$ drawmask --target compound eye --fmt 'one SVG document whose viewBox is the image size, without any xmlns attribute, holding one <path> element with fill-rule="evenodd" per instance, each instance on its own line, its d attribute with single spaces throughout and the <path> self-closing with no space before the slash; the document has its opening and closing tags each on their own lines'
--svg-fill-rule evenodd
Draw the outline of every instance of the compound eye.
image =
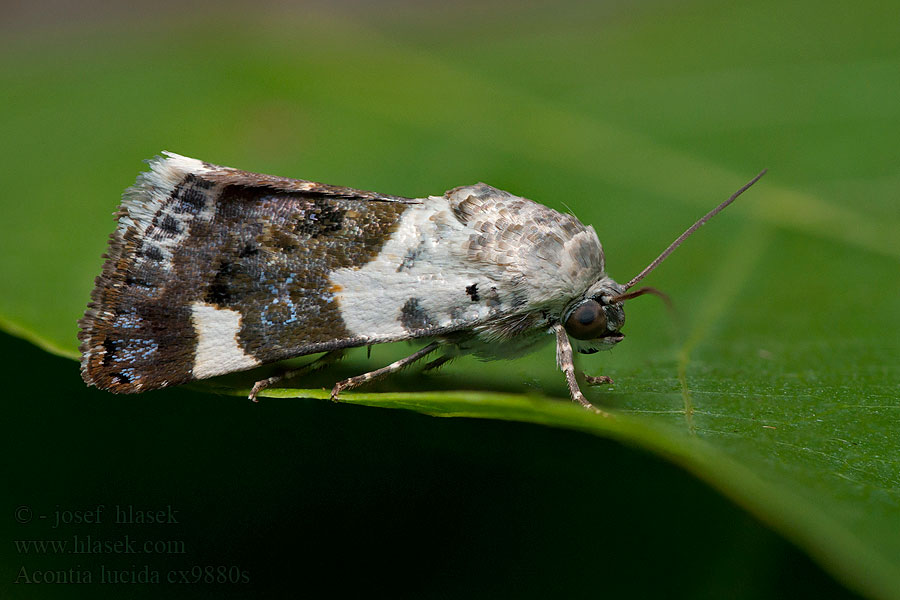
<svg viewBox="0 0 900 600">
<path fill-rule="evenodd" d="M 580 304 L 571 312 L 564 325 L 566 332 L 572 337 L 579 340 L 587 340 L 596 339 L 606 332 L 607 326 L 607 317 L 601 306 L 597 301 L 590 299 Z"/>
</svg>

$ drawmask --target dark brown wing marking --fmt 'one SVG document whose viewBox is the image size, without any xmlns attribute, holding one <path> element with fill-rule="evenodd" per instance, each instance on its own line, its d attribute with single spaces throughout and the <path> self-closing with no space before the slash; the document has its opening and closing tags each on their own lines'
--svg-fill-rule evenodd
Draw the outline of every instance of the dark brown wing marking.
<svg viewBox="0 0 900 600">
<path fill-rule="evenodd" d="M 119 213 L 119 227 L 111 236 L 106 259 L 81 325 L 82 374 L 87 383 L 125 394 L 191 381 L 197 340 L 192 321 L 192 305 L 198 302 L 241 313 L 241 326 L 237 341 L 244 351 L 262 363 L 363 342 L 350 340 L 328 282 L 328 274 L 336 269 L 364 264 L 378 253 L 413 200 L 299 180 L 255 174 L 174 156 L 151 161 L 151 171 L 140 176 L 135 186 L 126 191 Z"/>
</svg>

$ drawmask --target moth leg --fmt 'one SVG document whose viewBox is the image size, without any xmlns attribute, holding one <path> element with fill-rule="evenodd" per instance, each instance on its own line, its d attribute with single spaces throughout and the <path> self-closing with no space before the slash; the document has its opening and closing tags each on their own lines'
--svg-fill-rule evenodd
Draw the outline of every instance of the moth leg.
<svg viewBox="0 0 900 600">
<path fill-rule="evenodd" d="M 331 393 L 331 399 L 336 402 L 340 393 L 345 390 L 352 389 L 364 384 L 383 377 L 398 371 L 422 358 L 438 349 L 440 342 L 433 342 L 409 356 L 374 371 L 340 381 L 335 384 Z"/>
<path fill-rule="evenodd" d="M 572 401 L 579 403 L 584 408 L 600 415 L 608 417 L 612 415 L 601 410 L 590 403 L 581 392 L 576 379 L 576 373 L 572 347 L 564 328 L 562 324 L 557 323 L 553 328 L 556 334 L 557 348 L 557 362 L 558 366 L 564 373 Z"/>
<path fill-rule="evenodd" d="M 584 376 L 587 383 L 591 385 L 606 384 L 613 384 L 613 381 L 611 377 L 603 375 L 597 376 L 592 376 L 585 373 Z"/>
<path fill-rule="evenodd" d="M 429 362 L 422 368 L 422 372 L 424 372 L 437 369 L 456 357 L 449 355 L 444 355 Z"/>
<path fill-rule="evenodd" d="M 322 368 L 340 359 L 345 353 L 346 349 L 338 349 L 330 351 L 314 360 L 297 368 L 284 371 L 265 379 L 258 381 L 254 384 L 248 397 L 252 401 L 257 402 L 257 395 L 266 388 L 280 381 L 292 378 L 310 373 Z"/>
</svg>

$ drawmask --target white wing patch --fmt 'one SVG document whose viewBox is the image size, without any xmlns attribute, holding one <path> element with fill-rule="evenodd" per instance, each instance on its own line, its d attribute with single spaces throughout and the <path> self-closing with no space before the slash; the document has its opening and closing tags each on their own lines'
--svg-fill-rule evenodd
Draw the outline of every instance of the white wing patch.
<svg viewBox="0 0 900 600">
<path fill-rule="evenodd" d="M 241 327 L 241 313 L 234 310 L 220 308 L 214 305 L 196 301 L 192 306 L 192 321 L 197 340 L 193 370 L 193 376 L 198 379 L 251 368 L 260 364 L 259 360 L 248 354 L 240 347 L 237 337 Z"/>
<path fill-rule="evenodd" d="M 475 302 L 465 289 L 475 284 L 486 294 L 497 283 L 489 281 L 483 269 L 478 269 L 465 257 L 470 231 L 454 217 L 445 198 L 429 196 L 422 204 L 410 207 L 403 215 L 397 229 L 376 258 L 361 267 L 349 267 L 332 272 L 330 279 L 341 291 L 335 295 L 345 326 L 355 335 L 377 338 L 395 338 L 407 336 L 412 329 L 443 328 L 463 322 L 470 322 L 487 318 L 493 310 L 483 302 Z"/>
</svg>

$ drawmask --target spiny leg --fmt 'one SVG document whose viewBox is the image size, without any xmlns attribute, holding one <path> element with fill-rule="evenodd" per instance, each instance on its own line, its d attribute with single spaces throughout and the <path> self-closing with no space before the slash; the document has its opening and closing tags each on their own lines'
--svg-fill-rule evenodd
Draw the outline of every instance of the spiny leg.
<svg viewBox="0 0 900 600">
<path fill-rule="evenodd" d="M 554 328 L 557 344 L 557 360 L 558 366 L 564 373 L 570 394 L 572 400 L 578 403 L 584 408 L 592 411 L 600 415 L 608 417 L 612 415 L 601 410 L 590 403 L 581 392 L 576 379 L 576 372 L 574 364 L 574 359 L 572 347 L 564 328 L 562 324 L 555 324 Z"/>
<path fill-rule="evenodd" d="M 422 372 L 438 369 L 448 362 L 454 359 L 455 357 L 451 355 L 444 355 L 429 362 L 422 368 Z"/>
<path fill-rule="evenodd" d="M 331 393 L 331 399 L 336 402 L 341 391 L 352 389 L 364 384 L 383 377 L 398 371 L 422 358 L 438 349 L 440 345 L 438 342 L 433 342 L 409 356 L 374 371 L 340 381 L 335 384 Z"/>
<path fill-rule="evenodd" d="M 297 368 L 284 371 L 265 379 L 256 382 L 253 386 L 249 395 L 250 400 L 257 402 L 257 395 L 263 390 L 280 381 L 307 374 L 324 367 L 340 359 L 345 353 L 346 349 L 339 349 L 330 351 L 314 360 Z"/>
</svg>

